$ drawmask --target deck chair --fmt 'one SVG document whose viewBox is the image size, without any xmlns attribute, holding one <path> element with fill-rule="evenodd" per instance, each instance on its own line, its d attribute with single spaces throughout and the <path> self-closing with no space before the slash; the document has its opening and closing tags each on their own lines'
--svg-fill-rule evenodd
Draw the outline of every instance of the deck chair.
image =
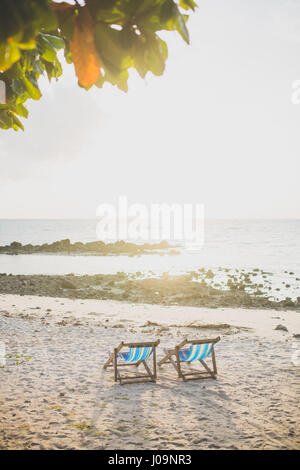
<svg viewBox="0 0 300 470">
<path fill-rule="evenodd" d="M 165 363 L 171 363 L 177 371 L 179 378 L 183 379 L 183 381 L 190 380 L 216 378 L 217 372 L 216 362 L 214 348 L 215 343 L 220 342 L 220 337 L 212 339 L 192 340 L 185 339 L 173 349 L 165 349 L 165 357 L 158 362 L 159 367 Z M 184 372 L 182 366 L 183 363 L 189 366 L 197 360 L 204 367 L 205 371 L 189 368 Z M 213 370 L 211 370 L 204 360 L 206 358 L 210 356 L 211 354 Z M 190 348 L 185 348 L 183 347 L 189 344 Z"/>
<path fill-rule="evenodd" d="M 119 381 L 121 385 L 129 383 L 156 382 L 157 377 L 156 362 L 156 348 L 160 342 L 160 339 L 154 342 L 132 343 L 127 343 L 121 342 L 119 346 L 113 351 L 103 368 L 106 369 L 110 367 L 114 367 L 114 378 L 115 382 Z M 134 366 L 139 367 L 142 363 L 147 373 L 142 375 L 122 376 L 119 369 L 120 367 L 129 366 Z M 152 372 L 146 361 L 152 354 L 153 360 L 153 370 Z M 130 349 L 127 351 L 121 351 L 123 347 Z"/>
</svg>

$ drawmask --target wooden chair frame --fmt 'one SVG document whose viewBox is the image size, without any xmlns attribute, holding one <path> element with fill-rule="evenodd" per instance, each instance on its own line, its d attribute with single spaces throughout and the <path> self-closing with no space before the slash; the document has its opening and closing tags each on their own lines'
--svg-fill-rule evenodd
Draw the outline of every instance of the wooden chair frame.
<svg viewBox="0 0 300 470">
<path fill-rule="evenodd" d="M 216 379 L 217 372 L 216 359 L 215 355 L 214 346 L 221 338 L 217 337 L 218 338 L 195 340 L 190 340 L 186 339 L 177 345 L 172 349 L 164 349 L 166 354 L 164 358 L 158 362 L 159 366 L 170 363 L 173 365 L 178 374 L 178 377 L 184 381 L 191 380 L 203 379 L 207 379 L 211 378 Z M 202 371 L 190 368 L 188 372 L 183 372 L 181 365 L 181 363 L 185 363 L 189 365 L 194 361 L 183 361 L 180 359 L 179 350 L 185 347 L 185 345 L 189 344 L 193 345 L 198 344 L 204 344 L 207 343 L 213 343 L 213 345 L 211 353 L 213 370 L 210 369 L 210 368 L 203 359 L 198 360 L 206 371 Z M 176 356 L 176 360 L 173 359 L 174 354 Z"/>
<path fill-rule="evenodd" d="M 154 342 L 149 342 L 127 343 L 121 342 L 117 349 L 116 347 L 103 367 L 105 369 L 112 367 L 114 368 L 114 378 L 115 382 L 119 381 L 121 385 L 134 383 L 153 382 L 155 383 L 157 379 L 156 349 L 160 342 L 160 340 L 158 340 Z M 132 362 L 126 362 L 118 363 L 118 354 L 123 347 L 153 347 L 153 353 L 152 351 L 153 361 L 153 370 L 152 372 L 146 361 L 146 359 L 138 361 Z M 142 363 L 147 373 L 143 375 L 121 376 L 119 369 L 119 367 L 130 366 L 134 366 L 138 367 Z"/>
</svg>

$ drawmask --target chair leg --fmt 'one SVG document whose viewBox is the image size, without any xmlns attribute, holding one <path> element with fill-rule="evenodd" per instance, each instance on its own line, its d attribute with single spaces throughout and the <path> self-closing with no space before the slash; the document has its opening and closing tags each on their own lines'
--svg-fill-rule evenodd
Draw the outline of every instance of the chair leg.
<svg viewBox="0 0 300 470">
<path fill-rule="evenodd" d="M 145 376 L 151 378 L 152 381 L 154 381 L 154 377 L 148 365 L 144 359 L 142 362 L 144 366 L 146 371 L 147 371 L 148 375 L 149 376 Z"/>
<path fill-rule="evenodd" d="M 117 351 L 118 350 L 114 349 L 114 379 L 116 383 L 118 379 L 117 374 L 118 376 L 117 363 Z"/>
<path fill-rule="evenodd" d="M 217 374 L 217 370 L 216 361 L 214 347 L 212 349 L 212 356 L 213 370 L 215 375 Z"/>
<path fill-rule="evenodd" d="M 168 362 L 165 364 L 171 363 L 175 369 L 178 374 L 178 372 L 177 361 L 175 357 L 175 360 L 171 357 L 169 361 L 170 362 Z"/>
<path fill-rule="evenodd" d="M 156 357 L 156 347 L 154 347 L 153 352 L 153 374 L 154 380 L 155 382 L 157 378 L 157 374 Z"/>
<path fill-rule="evenodd" d="M 114 353 L 110 354 L 109 358 L 105 364 L 104 364 L 103 368 L 106 369 L 111 365 L 112 362 L 113 364 L 114 358 Z"/>
<path fill-rule="evenodd" d="M 136 383 L 149 382 L 156 382 L 156 375 L 153 374 L 145 359 L 137 362 L 138 363 L 130 364 L 126 364 L 127 367 L 132 366 L 134 366 L 138 368 L 140 364 L 143 364 L 148 375 L 143 375 L 125 376 L 121 376 L 121 375 L 118 368 L 117 359 L 117 351 L 115 355 L 114 353 L 114 366 L 115 378 L 115 382 L 119 381 L 120 385 Z M 119 364 L 119 366 L 125 365 L 123 364 Z M 145 379 L 143 381 L 139 380 L 141 379 Z M 138 379 L 136 380 L 133 379 Z M 149 380 L 146 379 L 151 379 Z"/>
<path fill-rule="evenodd" d="M 215 374 L 214 373 L 208 366 L 205 362 L 204 360 L 200 360 L 200 362 L 206 370 L 210 375 L 213 378 L 215 378 Z"/>
<path fill-rule="evenodd" d="M 176 347 L 176 356 L 177 370 L 179 378 L 183 378 L 181 379 L 185 380 L 181 370 L 181 366 L 180 362 L 179 351 L 178 347 Z"/>
<path fill-rule="evenodd" d="M 186 373 L 182 371 L 181 362 L 179 354 L 179 349 L 177 346 L 175 349 L 175 355 L 176 361 L 170 356 L 169 361 L 165 363 L 171 363 L 174 367 L 178 374 L 178 377 L 185 381 L 201 379 L 207 379 L 212 378 L 216 379 L 217 370 L 214 349 L 212 349 L 212 355 L 213 369 L 212 371 L 203 359 L 199 361 L 205 369 L 207 373 L 199 371 L 191 372 Z M 187 365 L 191 366 L 190 360 Z M 165 350 L 165 354 L 169 351 Z"/>
</svg>

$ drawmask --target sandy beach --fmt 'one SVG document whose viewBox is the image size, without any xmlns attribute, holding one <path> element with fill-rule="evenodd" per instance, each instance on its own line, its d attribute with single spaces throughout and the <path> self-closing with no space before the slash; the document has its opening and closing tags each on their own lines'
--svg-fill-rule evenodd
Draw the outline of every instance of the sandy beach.
<svg viewBox="0 0 300 470">
<path fill-rule="evenodd" d="M 0 450 L 110 450 L 96 454 L 108 464 L 147 466 L 195 463 L 183 458 L 193 450 L 300 450 L 300 142 L 299 137 L 300 81 L 299 73 L 300 3 L 295 0 L 259 0 L 229 1 L 165 0 L 111 1 L 89 0 L 5 0 L 0 6 Z M 139 450 L 161 451 L 157 459 L 136 459 Z M 127 449 L 128 461 L 117 459 Z"/>
<path fill-rule="evenodd" d="M 22 295 L 0 294 L 0 344 L 5 344 L 5 365 L 0 370 L 0 449 L 300 449 L 299 384 L 300 314 L 292 311 L 166 306 L 88 299 L 84 300 Z M 218 380 L 193 381 L 182 384 L 171 365 L 165 365 L 158 370 L 158 383 L 120 386 L 114 383 L 111 371 L 103 371 L 103 365 L 108 356 L 108 352 L 122 340 L 162 340 L 157 352 L 159 360 L 163 355 L 163 347 L 171 347 L 184 338 L 196 338 L 214 337 L 221 335 L 221 340 L 216 346 Z M 288 331 L 274 329 L 282 324 Z"/>
</svg>

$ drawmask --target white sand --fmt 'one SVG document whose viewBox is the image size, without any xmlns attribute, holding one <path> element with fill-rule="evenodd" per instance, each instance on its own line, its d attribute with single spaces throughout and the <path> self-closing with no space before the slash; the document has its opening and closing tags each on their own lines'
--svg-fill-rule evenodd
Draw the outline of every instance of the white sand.
<svg viewBox="0 0 300 470">
<path fill-rule="evenodd" d="M 7 357 L 5 367 L 0 369 L 0 449 L 198 449 L 231 448 L 246 449 L 300 449 L 299 375 L 300 343 L 293 335 L 300 333 L 300 315 L 294 312 L 287 312 L 232 309 L 212 309 L 185 307 L 163 307 L 155 305 L 137 305 L 113 301 L 75 300 L 28 296 L 0 295 L 0 344 L 5 343 Z M 185 337 L 193 338 L 214 337 L 219 335 L 223 338 L 216 346 L 218 380 L 181 382 L 170 364 L 159 370 L 158 384 L 136 384 L 120 386 L 114 383 L 111 371 L 104 372 L 102 368 L 109 350 L 123 340 L 136 340 L 162 339 L 158 352 L 158 360 L 163 354 L 163 347 L 172 346 Z M 200 325 L 229 323 L 231 327 L 202 329 Z M 273 330 L 279 324 L 286 325 L 288 332 Z M 159 325 L 143 326 L 149 321 Z M 15 363 L 30 357 L 29 362 Z"/>
</svg>

